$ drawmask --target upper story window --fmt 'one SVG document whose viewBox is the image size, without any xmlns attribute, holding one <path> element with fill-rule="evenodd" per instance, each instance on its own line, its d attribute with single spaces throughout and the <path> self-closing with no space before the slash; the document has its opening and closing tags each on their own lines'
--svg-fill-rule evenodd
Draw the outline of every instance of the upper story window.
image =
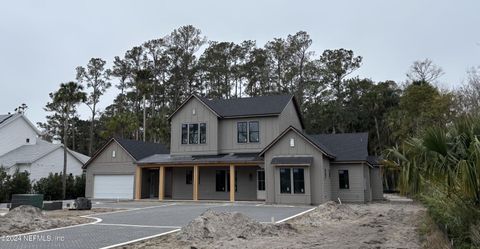
<svg viewBox="0 0 480 249">
<path fill-rule="evenodd" d="M 207 130 L 206 127 L 206 123 L 192 123 L 190 124 L 182 124 L 181 127 L 181 143 L 184 144 L 205 144 L 207 135 L 206 134 Z"/>
<path fill-rule="evenodd" d="M 189 144 L 198 144 L 199 140 L 199 136 L 198 138 L 199 133 L 198 124 L 189 124 Z"/>
<path fill-rule="evenodd" d="M 237 125 L 237 142 L 240 143 L 248 143 L 246 142 L 254 143 L 259 142 L 259 122 L 257 121 L 251 121 L 249 122 L 238 122 Z"/>
<path fill-rule="evenodd" d="M 252 142 L 259 142 L 259 122 L 257 121 L 252 121 L 254 122 L 249 122 L 249 141 Z"/>
</svg>

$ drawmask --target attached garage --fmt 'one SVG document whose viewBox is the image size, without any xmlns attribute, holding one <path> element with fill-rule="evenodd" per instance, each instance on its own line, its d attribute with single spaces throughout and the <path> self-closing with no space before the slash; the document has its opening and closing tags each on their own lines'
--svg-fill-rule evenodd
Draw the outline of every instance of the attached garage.
<svg viewBox="0 0 480 249">
<path fill-rule="evenodd" d="M 168 154 L 169 150 L 161 144 L 116 138 L 112 138 L 98 151 L 95 154 L 83 167 L 86 173 L 86 180 L 85 197 L 97 199 L 134 199 L 135 187 L 136 161 L 154 154 Z"/>
<path fill-rule="evenodd" d="M 94 189 L 93 198 L 98 199 L 133 199 L 134 183 L 134 175 L 94 175 Z"/>
</svg>

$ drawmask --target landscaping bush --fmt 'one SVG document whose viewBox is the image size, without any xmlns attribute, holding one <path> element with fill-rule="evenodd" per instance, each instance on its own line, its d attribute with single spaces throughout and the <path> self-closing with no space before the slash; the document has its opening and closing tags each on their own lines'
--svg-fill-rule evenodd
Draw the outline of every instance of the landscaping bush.
<svg viewBox="0 0 480 249">
<path fill-rule="evenodd" d="M 0 203 L 8 201 L 9 197 L 9 185 L 10 177 L 7 173 L 5 169 L 6 168 L 0 167 Z"/>
<path fill-rule="evenodd" d="M 31 183 L 29 176 L 30 175 L 27 171 L 21 172 L 17 169 L 13 175 L 8 175 L 6 171 L 7 170 L 0 166 L 0 202 L 8 202 L 11 198 L 12 194 L 25 194 L 30 193 L 32 188 Z"/>
<path fill-rule="evenodd" d="M 9 201 L 11 198 L 12 194 L 27 194 L 31 192 L 32 187 L 31 182 L 29 178 L 30 173 L 26 171 L 20 173 L 18 169 L 17 169 L 13 175 L 11 177 L 9 183 Z"/>
<path fill-rule="evenodd" d="M 56 174 L 50 173 L 48 177 L 42 178 L 40 179 L 34 184 L 33 189 L 35 193 L 42 194 L 44 195 L 44 200 L 58 200 L 62 199 L 62 177 L 59 173 L 54 173 Z"/>
<path fill-rule="evenodd" d="M 441 191 L 429 189 L 427 193 L 421 194 L 420 199 L 427 208 L 430 216 L 439 226 L 442 231 L 444 231 L 453 242 L 455 248 L 471 248 L 471 247 L 475 242 L 474 234 L 475 226 L 480 219 L 480 211 L 476 205 L 470 201 L 461 198 L 454 194 L 448 195 Z"/>
<path fill-rule="evenodd" d="M 43 194 L 45 200 L 62 200 L 62 174 L 56 173 L 50 173 L 48 177 L 42 178 L 35 183 L 33 188 L 35 192 L 39 194 Z M 67 186 L 66 195 L 66 199 L 75 199 L 78 197 L 83 197 L 85 192 L 85 175 L 75 177 L 71 174 L 67 175 L 66 188 Z"/>
</svg>

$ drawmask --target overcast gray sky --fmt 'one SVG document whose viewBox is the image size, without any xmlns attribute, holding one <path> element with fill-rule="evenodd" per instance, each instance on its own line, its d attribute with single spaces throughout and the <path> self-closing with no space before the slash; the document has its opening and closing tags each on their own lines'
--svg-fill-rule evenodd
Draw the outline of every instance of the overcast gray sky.
<svg viewBox="0 0 480 249">
<path fill-rule="evenodd" d="M 49 99 L 48 93 L 57 90 L 59 83 L 74 80 L 76 67 L 87 63 L 90 58 L 99 57 L 111 62 L 114 56 L 123 55 L 125 51 L 150 39 L 162 37 L 180 26 L 191 24 L 201 29 L 210 40 L 239 42 L 248 39 L 256 40 L 260 46 L 274 37 L 285 37 L 300 30 L 307 31 L 313 40 L 312 48 L 318 56 L 324 49 L 347 48 L 364 57 L 362 68 L 355 73 L 379 81 L 389 80 L 404 81 L 406 71 L 414 60 L 429 58 L 444 69 L 445 73 L 440 80 L 442 84 L 451 88 L 459 86 L 465 78 L 467 69 L 480 64 L 480 1 L 423 0 L 333 1 L 259 1 L 241 0 L 233 1 L 142 1 L 11 1 L 1 3 L 0 11 L 0 114 L 9 112 L 22 103 L 29 105 L 27 115 L 34 123 L 46 120 L 43 108 Z M 118 92 L 112 87 L 101 101 L 101 108 L 107 106 Z M 88 118 L 88 109 L 84 106 L 79 109 L 83 118 Z"/>
</svg>

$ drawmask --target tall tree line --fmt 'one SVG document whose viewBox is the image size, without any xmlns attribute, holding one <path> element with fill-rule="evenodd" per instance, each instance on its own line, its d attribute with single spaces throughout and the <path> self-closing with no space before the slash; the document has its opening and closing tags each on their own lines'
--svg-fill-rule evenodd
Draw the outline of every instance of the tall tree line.
<svg viewBox="0 0 480 249">
<path fill-rule="evenodd" d="M 379 155 L 387 148 L 415 132 L 417 127 L 448 118 L 454 101 L 453 94 L 444 92 L 436 87 L 434 81 L 443 73 L 440 68 L 428 60 L 416 61 L 406 75 L 407 83 L 403 85 L 394 81 L 375 82 L 367 78 L 359 78 L 354 72 L 362 66 L 362 57 L 347 49 L 328 49 L 319 53 L 311 49 L 312 40 L 307 32 L 301 31 L 283 38 L 275 38 L 260 47 L 256 41 L 249 40 L 238 43 L 222 41 L 209 41 L 198 28 L 190 25 L 180 27 L 164 37 L 147 41 L 134 47 L 113 59 L 111 68 L 107 68 L 105 59 L 93 58 L 85 65 L 77 68 L 77 82 L 85 87 L 87 94 L 86 104 L 90 107 L 91 115 L 89 122 L 73 117 L 70 126 L 68 147 L 90 155 L 108 138 L 114 136 L 157 142 L 169 144 L 170 139 L 168 117 L 191 93 L 211 98 L 234 98 L 275 94 L 292 94 L 296 96 L 304 116 L 307 132 L 318 133 L 369 132 L 371 153 Z M 112 84 L 118 89 L 118 94 L 112 103 L 103 110 L 98 110 L 97 103 Z M 63 131 L 56 123 L 54 115 L 50 115 L 46 123 L 41 125 L 50 137 Z M 422 109 L 415 108 L 416 101 L 424 101 Z M 439 107 L 432 109 L 427 107 L 433 104 Z"/>
</svg>

